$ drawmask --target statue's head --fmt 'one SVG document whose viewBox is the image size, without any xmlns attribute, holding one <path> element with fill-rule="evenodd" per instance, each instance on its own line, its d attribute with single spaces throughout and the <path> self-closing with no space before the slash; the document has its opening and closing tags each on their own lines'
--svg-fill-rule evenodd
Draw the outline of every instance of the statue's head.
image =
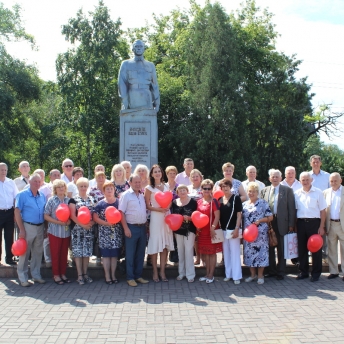
<svg viewBox="0 0 344 344">
<path fill-rule="evenodd" d="M 132 50 L 136 56 L 142 56 L 144 52 L 145 48 L 145 46 L 144 42 L 140 40 L 137 40 L 133 42 L 132 46 Z"/>
</svg>

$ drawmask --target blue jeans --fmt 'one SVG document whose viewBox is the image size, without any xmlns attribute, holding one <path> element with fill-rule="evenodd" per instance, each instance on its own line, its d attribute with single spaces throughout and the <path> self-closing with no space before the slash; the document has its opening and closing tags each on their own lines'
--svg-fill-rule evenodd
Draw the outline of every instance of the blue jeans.
<svg viewBox="0 0 344 344">
<path fill-rule="evenodd" d="M 125 256 L 126 266 L 127 280 L 131 280 L 140 278 L 142 274 L 144 259 L 146 244 L 146 226 L 137 226 L 128 223 L 128 226 L 131 232 L 131 238 L 125 237 L 125 242 L 126 258 Z"/>
</svg>

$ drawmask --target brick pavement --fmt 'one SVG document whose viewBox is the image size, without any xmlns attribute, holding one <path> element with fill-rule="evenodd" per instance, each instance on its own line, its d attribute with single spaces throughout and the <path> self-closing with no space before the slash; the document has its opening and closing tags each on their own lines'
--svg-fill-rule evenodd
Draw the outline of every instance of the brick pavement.
<svg viewBox="0 0 344 344">
<path fill-rule="evenodd" d="M 68 285 L 59 286 L 50 281 L 45 285 L 32 285 L 29 289 L 19 286 L 17 280 L 0 278 L 0 343 L 196 343 L 222 343 L 249 342 L 272 343 L 309 343 L 344 342 L 343 314 L 344 296 L 344 283 L 341 279 L 327 280 L 324 273 L 319 282 L 312 283 L 308 280 L 296 281 L 294 275 L 289 275 L 283 282 L 267 278 L 265 284 L 260 286 L 255 283 L 243 283 L 237 286 L 230 282 L 223 282 L 222 278 L 217 278 L 215 283 L 208 285 L 204 282 L 187 283 L 185 279 L 180 282 L 171 277 L 168 283 L 151 283 L 133 288 L 128 287 L 122 277 L 120 284 L 107 286 L 102 279 L 88 285 L 80 286 L 74 282 Z"/>
</svg>

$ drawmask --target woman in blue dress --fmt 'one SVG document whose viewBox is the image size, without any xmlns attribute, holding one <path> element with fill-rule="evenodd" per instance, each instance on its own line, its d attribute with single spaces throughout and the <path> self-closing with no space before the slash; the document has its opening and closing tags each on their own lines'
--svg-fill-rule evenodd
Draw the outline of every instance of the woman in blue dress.
<svg viewBox="0 0 344 344">
<path fill-rule="evenodd" d="M 99 246 L 101 255 L 103 258 L 103 264 L 105 276 L 105 282 L 110 285 L 114 283 L 119 283 L 115 276 L 115 273 L 117 265 L 117 261 L 120 255 L 123 244 L 123 230 L 120 223 L 112 224 L 107 221 L 105 214 L 106 209 L 111 206 L 112 206 L 118 209 L 118 200 L 115 196 L 114 184 L 111 182 L 105 182 L 103 186 L 103 191 L 106 199 L 100 200 L 94 209 L 93 219 L 99 226 Z"/>
<path fill-rule="evenodd" d="M 249 200 L 243 203 L 243 207 L 242 214 L 245 228 L 252 224 L 256 224 L 258 228 L 258 236 L 256 240 L 252 242 L 248 242 L 244 240 L 244 264 L 250 267 L 250 272 L 251 276 L 245 279 L 246 282 L 250 282 L 258 278 L 257 284 L 264 284 L 264 278 L 263 273 L 265 267 L 269 265 L 269 250 L 268 227 L 268 222 L 272 221 L 273 217 L 268 203 L 264 200 L 258 198 L 259 186 L 255 181 L 248 184 L 247 189 Z M 256 273 L 256 268 L 258 268 L 258 277 Z"/>
</svg>

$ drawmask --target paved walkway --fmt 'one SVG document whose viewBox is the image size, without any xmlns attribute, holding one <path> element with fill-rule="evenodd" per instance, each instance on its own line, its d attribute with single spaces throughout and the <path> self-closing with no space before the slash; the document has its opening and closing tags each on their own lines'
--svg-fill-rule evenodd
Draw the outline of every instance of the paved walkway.
<svg viewBox="0 0 344 344">
<path fill-rule="evenodd" d="M 27 289 L 19 286 L 17 280 L 7 279 L 0 279 L 0 343 L 196 343 L 222 343 L 249 342 L 272 343 L 312 343 L 335 342 L 342 343 L 344 339 L 343 315 L 344 295 L 344 283 L 341 278 L 327 280 L 325 273 L 318 282 L 312 283 L 308 280 L 297 281 L 294 275 L 288 275 L 284 281 L 266 279 L 266 284 L 259 286 L 254 282 L 237 285 L 217 278 L 215 283 L 208 285 L 203 282 L 188 283 L 184 280 L 180 282 L 172 279 L 167 283 L 151 283 L 133 288 L 128 287 L 123 279 L 118 285 L 107 286 L 102 279 L 88 285 L 80 286 L 74 282 L 68 285 L 58 286 L 50 280 L 44 285 L 33 285 Z"/>
</svg>

